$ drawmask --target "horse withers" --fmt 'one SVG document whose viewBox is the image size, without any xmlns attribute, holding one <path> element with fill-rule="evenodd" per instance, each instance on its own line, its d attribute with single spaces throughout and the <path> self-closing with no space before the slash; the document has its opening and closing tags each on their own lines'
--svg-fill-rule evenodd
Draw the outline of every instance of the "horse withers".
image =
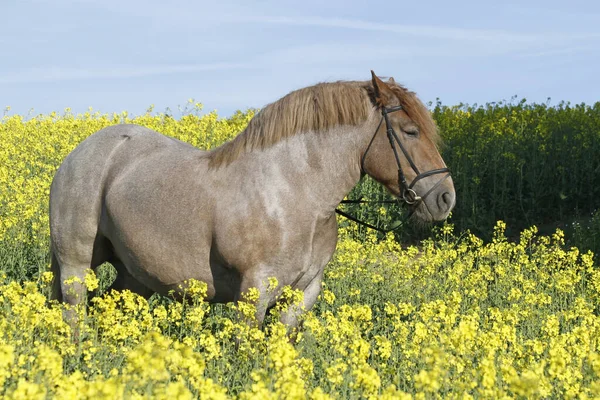
<svg viewBox="0 0 600 400">
<path fill-rule="evenodd" d="M 337 241 L 336 208 L 364 174 L 369 175 L 407 203 L 416 218 L 426 221 L 445 220 L 455 204 L 455 193 L 451 177 L 438 151 L 439 136 L 431 114 L 414 93 L 390 80 L 385 83 L 373 73 L 370 81 L 322 83 L 294 91 L 261 110 L 238 136 L 212 151 L 204 151 L 141 126 L 125 124 L 107 127 L 91 135 L 67 156 L 55 175 L 50 191 L 50 217 L 52 270 L 55 274 L 54 296 L 69 304 L 79 304 L 85 297 L 86 286 L 77 282 L 67 285 L 64 280 L 75 277 L 83 281 L 87 271 L 107 262 L 113 264 L 118 274 L 111 288 L 130 290 L 148 298 L 153 293 L 181 292 L 183 283 L 193 278 L 208 285 L 208 300 L 212 302 L 236 301 L 251 288 L 257 288 L 261 295 L 257 305 L 257 322 L 262 322 L 268 309 L 276 303 L 278 290 L 268 290 L 268 277 L 276 277 L 281 287 L 288 285 L 304 292 L 304 309 L 311 309 L 320 292 L 324 268 L 333 255 Z M 291 327 L 297 325 L 298 311 L 294 308 L 281 315 L 282 321 Z"/>
</svg>

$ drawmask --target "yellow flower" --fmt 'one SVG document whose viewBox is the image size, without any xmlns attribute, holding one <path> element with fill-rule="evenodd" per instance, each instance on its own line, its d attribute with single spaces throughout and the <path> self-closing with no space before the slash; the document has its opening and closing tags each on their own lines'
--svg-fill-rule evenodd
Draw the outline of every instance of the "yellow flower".
<svg viewBox="0 0 600 400">
<path fill-rule="evenodd" d="M 336 298 L 335 294 L 332 292 L 326 289 L 324 289 L 322 294 L 323 298 L 327 304 L 332 305 L 334 302 Z"/>
<path fill-rule="evenodd" d="M 86 274 L 84 279 L 84 283 L 88 291 L 93 291 L 99 287 L 99 281 L 95 274 L 92 270 L 88 270 Z"/>
<path fill-rule="evenodd" d="M 392 345 L 391 341 L 387 338 L 383 336 L 379 335 L 376 335 L 375 338 L 376 344 L 377 342 L 376 353 L 384 360 L 386 360 L 390 358 L 392 351 Z"/>
<path fill-rule="evenodd" d="M 441 386 L 437 374 L 433 371 L 420 370 L 418 374 L 416 374 L 414 378 L 415 382 L 415 386 L 417 390 L 426 392 L 430 393 L 434 393 L 438 391 Z"/>
<path fill-rule="evenodd" d="M 334 385 L 338 385 L 342 383 L 344 379 L 344 373 L 348 368 L 347 364 L 342 361 L 343 360 L 338 360 L 333 364 L 326 369 L 325 371 L 329 382 Z"/>
<path fill-rule="evenodd" d="M 534 226 L 522 232 L 517 243 L 506 239 L 507 224 L 498 220 L 489 244 L 469 232 L 456 237 L 452 223 L 441 226 L 434 237 L 414 246 L 402 247 L 393 234 L 364 233 L 355 225 L 340 226 L 336 252 L 327 267 L 320 300 L 312 311 L 304 314 L 302 325 L 292 344 L 277 317 L 285 310 L 304 305 L 302 292 L 268 278 L 269 292 L 280 294 L 280 303 L 271 309 L 264 327 L 252 326 L 260 293 L 252 289 L 235 306 L 207 305 L 207 284 L 196 281 L 182 282 L 187 300 L 183 303 L 155 295 L 149 301 L 128 291 L 107 293 L 92 300 L 86 316 L 80 306 L 77 336 L 62 317 L 67 306 L 47 299 L 52 273 L 42 271 L 34 281 L 12 281 L 13 276 L 22 274 L 11 265 L 45 265 L 48 240 L 48 195 L 52 177 L 66 155 L 93 132 L 116 123 L 137 123 L 208 150 L 236 136 L 256 113 L 254 109 L 221 119 L 216 112 L 202 113 L 202 104 L 190 99 L 179 119 L 152 111 L 135 118 L 127 113 L 101 114 L 92 110 L 80 115 L 53 113 L 36 117 L 6 116 L 0 120 L 0 248 L 8 265 L 0 265 L 0 395 L 9 398 L 183 398 L 224 399 L 233 397 L 302 399 L 353 398 L 505 398 L 600 397 L 600 359 L 598 355 L 600 275 L 592 253 L 566 247 L 565 234 L 560 230 L 546 237 Z M 500 115 L 485 128 L 494 135 L 515 135 L 513 127 L 522 122 L 517 115 Z M 93 290 L 110 284 L 105 275 L 88 271 L 83 281 L 69 278 L 68 283 Z M 449 118 L 460 128 L 459 114 L 472 117 L 471 111 L 455 111 Z M 370 210 L 387 219 L 392 208 Z M 515 156 L 509 149 L 501 156 L 512 162 Z M 482 185 L 482 177 L 472 179 Z"/>
</svg>

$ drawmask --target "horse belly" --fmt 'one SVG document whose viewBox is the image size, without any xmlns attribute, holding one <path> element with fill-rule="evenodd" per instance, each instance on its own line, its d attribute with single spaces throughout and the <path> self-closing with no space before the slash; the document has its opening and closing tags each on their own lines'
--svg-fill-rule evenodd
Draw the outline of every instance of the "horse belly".
<svg viewBox="0 0 600 400">
<path fill-rule="evenodd" d="M 194 279 L 207 283 L 210 295 L 214 295 L 212 278 L 206 258 L 202 251 L 190 251 L 182 252 L 176 247 L 170 247 L 162 243 L 149 240 L 140 234 L 124 235 L 120 231 L 120 235 L 108 235 L 114 249 L 115 258 L 122 263 L 129 273 L 146 286 L 156 292 L 166 295 L 172 290 L 179 293 L 189 279 Z"/>
<path fill-rule="evenodd" d="M 197 205 L 191 204 L 176 195 L 172 198 L 150 200 L 152 196 L 142 191 L 134 185 L 129 185 L 126 190 L 111 193 L 107 196 L 105 210 L 100 227 L 103 234 L 113 245 L 115 257 L 124 264 L 130 274 L 153 291 L 166 295 L 170 291 L 180 292 L 187 280 L 194 279 L 207 283 L 209 300 L 227 298 L 227 290 L 229 280 L 235 282 L 235 277 L 229 276 L 227 271 L 211 266 L 210 259 L 210 247 L 211 229 L 209 223 L 202 217 Z"/>
</svg>

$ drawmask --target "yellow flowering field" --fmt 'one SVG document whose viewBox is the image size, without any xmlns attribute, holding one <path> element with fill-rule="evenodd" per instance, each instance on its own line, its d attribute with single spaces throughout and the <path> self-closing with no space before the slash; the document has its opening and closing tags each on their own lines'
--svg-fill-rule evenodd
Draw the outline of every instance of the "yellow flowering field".
<svg viewBox="0 0 600 400">
<path fill-rule="evenodd" d="M 87 313 L 81 312 L 76 332 L 62 318 L 63 305 L 48 299 L 51 276 L 47 270 L 47 196 L 52 175 L 66 154 L 93 131 L 118 122 L 136 122 L 204 148 L 213 147 L 237 134 L 252 116 L 252 111 L 224 119 L 192 112 L 178 120 L 160 114 L 131 118 L 124 114 L 46 115 L 29 120 L 16 116 L 2 118 L 0 130 L 0 397 L 10 399 L 82 398 L 331 399 L 388 398 L 600 398 L 600 271 L 594 264 L 593 254 L 566 247 L 562 231 L 549 236 L 539 235 L 533 226 L 514 240 L 506 239 L 504 223 L 498 221 L 488 244 L 468 232 L 455 233 L 449 224 L 439 228 L 436 235 L 416 246 L 402 247 L 391 234 L 381 240 L 371 233 L 359 238 L 351 224 L 340 228 L 340 239 L 334 259 L 327 267 L 322 293 L 314 309 L 305 315 L 302 328 L 291 342 L 276 316 L 282 309 L 275 309 L 262 330 L 240 321 L 253 315 L 251 302 L 212 306 L 203 301 L 206 288 L 200 281 L 191 283 L 185 303 L 155 295 L 148 301 L 129 292 L 106 292 L 112 270 L 106 264 L 85 280 L 91 296 Z M 282 308 L 296 303 L 302 294 L 286 289 Z M 190 107 L 199 112 L 200 106 L 190 102 Z"/>
</svg>

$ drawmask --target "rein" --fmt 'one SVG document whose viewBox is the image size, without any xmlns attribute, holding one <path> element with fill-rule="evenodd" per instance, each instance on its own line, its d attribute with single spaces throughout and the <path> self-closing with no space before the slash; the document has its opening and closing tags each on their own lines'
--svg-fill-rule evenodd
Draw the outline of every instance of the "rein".
<svg viewBox="0 0 600 400">
<path fill-rule="evenodd" d="M 387 233 L 395 230 L 404 224 L 400 221 L 396 221 L 389 228 L 385 229 L 381 228 L 360 220 L 357 218 L 343 211 L 336 209 L 335 212 L 340 215 L 354 222 L 372 229 L 382 233 Z M 340 203 L 346 204 L 373 203 L 378 204 L 393 203 L 398 202 L 394 200 L 382 201 L 374 201 L 352 200 L 344 200 Z"/>
<path fill-rule="evenodd" d="M 399 192 L 402 193 L 402 199 L 406 204 L 415 206 L 409 215 L 409 219 L 417 205 L 450 176 L 450 170 L 447 168 L 434 169 L 421 173 L 400 140 L 389 119 L 388 114 L 393 112 L 402 110 L 402 106 L 398 106 L 382 108 L 382 117 L 361 159 L 361 171 L 366 175 L 365 160 L 366 156 L 384 120 L 386 124 L 386 133 L 395 158 L 398 169 L 398 184 Z M 413 187 L 421 179 L 434 175 L 443 173 L 447 174 L 442 178 L 422 196 L 418 196 Z M 394 230 L 403 225 L 403 222 L 397 222 L 387 229 L 383 229 L 359 220 L 355 217 L 336 208 L 335 212 L 354 222 L 383 233 L 387 233 Z M 408 184 L 402 168 L 399 154 L 395 144 L 398 145 L 402 153 L 417 176 Z M 349 203 L 353 204 L 362 203 L 393 203 L 397 201 L 373 201 L 351 200 L 344 200 L 340 203 Z"/>
</svg>

